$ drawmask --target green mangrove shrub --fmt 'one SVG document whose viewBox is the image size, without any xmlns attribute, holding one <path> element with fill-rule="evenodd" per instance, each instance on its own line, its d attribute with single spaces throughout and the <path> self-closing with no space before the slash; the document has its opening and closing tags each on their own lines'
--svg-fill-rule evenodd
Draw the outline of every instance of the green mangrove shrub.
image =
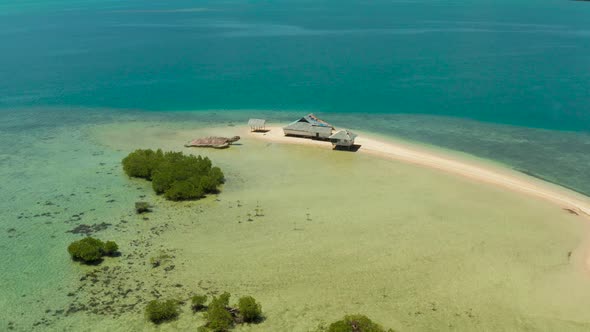
<svg viewBox="0 0 590 332">
<path fill-rule="evenodd" d="M 145 313 L 148 320 L 152 321 L 154 323 L 159 324 L 177 318 L 180 313 L 180 309 L 178 301 L 170 299 L 168 300 L 153 300 L 148 303 L 145 309 Z"/>
<path fill-rule="evenodd" d="M 164 159 L 164 153 L 159 148 L 156 152 L 150 149 L 144 150 L 138 149 L 123 159 L 123 167 L 126 174 L 132 177 L 144 178 L 151 181 L 153 172 Z"/>
<path fill-rule="evenodd" d="M 386 330 L 378 324 L 375 323 L 365 315 L 356 314 L 354 315 L 347 315 L 342 319 L 338 321 L 334 322 L 327 327 L 321 327 L 318 331 L 325 332 L 393 332 L 393 329 Z"/>
<path fill-rule="evenodd" d="M 87 237 L 83 239 L 73 242 L 68 246 L 67 250 L 73 260 L 88 264 L 96 263 L 100 261 L 103 256 L 115 256 L 118 252 L 118 245 L 113 241 L 108 241 L 105 243 L 98 239 L 91 237 Z"/>
<path fill-rule="evenodd" d="M 220 168 L 212 166 L 211 161 L 206 157 L 185 155 L 181 152 L 164 152 L 159 149 L 155 151 L 150 149 L 146 150 L 139 149 L 131 153 L 122 160 L 123 168 L 126 174 L 131 177 L 143 178 L 152 181 L 152 187 L 157 194 L 163 194 L 165 198 L 174 201 L 199 199 L 210 193 L 217 193 L 219 187 L 224 181 L 224 175 Z"/>
<path fill-rule="evenodd" d="M 118 252 L 119 247 L 118 246 L 115 241 L 107 241 L 104 243 L 103 250 L 104 255 L 109 256 L 115 256 Z"/>
<path fill-rule="evenodd" d="M 238 309 L 243 321 L 248 323 L 261 321 L 262 317 L 262 313 L 261 306 L 253 297 L 249 296 L 244 296 L 239 299 L 238 304 Z"/>
<path fill-rule="evenodd" d="M 229 301 L 231 297 L 231 295 L 229 292 L 225 291 L 217 298 L 217 301 L 225 307 L 228 307 L 229 305 Z M 212 303 L 214 302 L 213 300 Z"/>
<path fill-rule="evenodd" d="M 214 297 L 211 301 L 208 307 L 206 315 L 207 320 L 206 327 L 215 332 L 223 332 L 228 330 L 233 327 L 234 323 L 235 323 L 234 318 L 228 308 L 230 294 L 226 292 L 218 297 Z"/>
<path fill-rule="evenodd" d="M 207 295 L 196 295 L 191 298 L 191 308 L 196 312 L 200 311 L 206 308 Z"/>
<path fill-rule="evenodd" d="M 222 332 L 227 331 L 237 324 L 244 323 L 258 323 L 262 321 L 262 315 L 261 306 L 252 296 L 245 296 L 239 299 L 237 307 L 233 307 L 229 306 L 231 294 L 225 291 L 223 294 L 213 298 L 207 307 L 206 317 L 207 322 L 202 329 L 204 331 Z M 192 301 L 193 305 L 193 310 L 195 310 L 195 303 L 200 308 L 204 307 L 204 303 L 206 300 L 206 296 L 195 296 Z"/>
</svg>

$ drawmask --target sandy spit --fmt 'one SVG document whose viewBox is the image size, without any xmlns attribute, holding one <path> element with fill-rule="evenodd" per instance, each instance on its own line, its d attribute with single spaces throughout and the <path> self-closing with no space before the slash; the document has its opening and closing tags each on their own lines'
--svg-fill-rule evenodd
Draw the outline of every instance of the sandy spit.
<svg viewBox="0 0 590 332">
<path fill-rule="evenodd" d="M 524 193 L 550 201 L 573 213 L 590 218 L 590 199 L 582 195 L 566 189 L 511 170 L 466 160 L 461 160 L 453 156 L 449 156 L 439 152 L 401 142 L 376 138 L 361 134 L 354 143 L 361 146 L 357 153 L 370 154 L 378 157 L 396 160 L 436 169 L 471 179 L 477 181 L 502 187 L 511 190 Z M 249 137 L 280 143 L 292 144 L 313 145 L 328 149 L 332 149 L 331 143 L 327 142 L 301 138 L 284 136 L 281 126 L 266 127 L 270 130 L 265 133 L 248 133 Z"/>
<path fill-rule="evenodd" d="M 411 163 L 424 167 L 428 167 L 483 183 L 500 187 L 509 190 L 533 196 L 547 201 L 556 204 L 569 213 L 575 214 L 590 220 L 590 198 L 567 189 L 506 168 L 489 164 L 479 163 L 475 160 L 466 160 L 424 147 L 390 139 L 379 138 L 363 133 L 354 142 L 361 146 L 356 153 L 369 154 L 377 157 Z M 263 133 L 251 133 L 247 128 L 243 131 L 249 137 L 278 143 L 291 144 L 312 145 L 330 150 L 332 146 L 330 142 L 294 137 L 284 136 L 281 125 L 266 127 L 270 131 Z M 590 234 L 584 246 L 584 266 L 587 272 L 590 273 Z"/>
</svg>

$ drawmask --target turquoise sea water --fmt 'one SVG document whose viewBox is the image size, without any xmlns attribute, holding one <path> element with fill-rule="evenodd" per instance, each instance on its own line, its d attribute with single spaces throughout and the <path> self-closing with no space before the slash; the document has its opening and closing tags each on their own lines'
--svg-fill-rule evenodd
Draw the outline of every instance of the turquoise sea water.
<svg viewBox="0 0 590 332">
<path fill-rule="evenodd" d="M 63 244 L 76 236 L 64 232 L 81 223 L 119 222 L 137 197 L 129 194 L 128 183 L 118 170 L 123 151 L 110 151 L 88 138 L 86 130 L 100 124 L 132 121 L 241 124 L 253 115 L 284 123 L 306 112 L 315 112 L 334 124 L 423 142 L 502 162 L 512 167 L 590 195 L 590 3 L 560 0 L 481 1 L 166 1 L 69 1 L 0 2 L 0 171 L 1 249 L 5 251 L 0 279 L 6 291 L 0 299 L 0 308 L 8 312 L 0 329 L 8 328 L 8 320 L 17 321 L 18 330 L 28 330 L 47 309 L 66 308 L 69 298 L 57 295 L 71 290 L 66 286 L 79 277 L 63 253 Z M 27 305 L 34 309 L 34 317 L 21 318 Z M 39 297 L 55 299 L 50 305 L 39 304 Z M 52 311 L 45 316 L 61 316 Z"/>
<path fill-rule="evenodd" d="M 590 6 L 583 2 L 556 0 L 485 1 L 481 0 L 429 1 L 177 1 L 157 2 L 132 0 L 128 1 L 46 1 L 4 2 L 0 5 L 2 48 L 0 59 L 0 106 L 27 105 L 65 105 L 148 110 L 242 109 L 301 109 L 325 112 L 374 114 L 379 113 L 447 115 L 491 122 L 556 129 L 587 131 L 590 127 L 590 19 Z"/>
</svg>

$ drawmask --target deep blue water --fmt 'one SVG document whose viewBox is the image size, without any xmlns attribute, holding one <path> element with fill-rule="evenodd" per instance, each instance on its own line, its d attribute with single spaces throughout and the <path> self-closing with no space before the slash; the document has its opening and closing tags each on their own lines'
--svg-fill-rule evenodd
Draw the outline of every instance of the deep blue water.
<svg viewBox="0 0 590 332">
<path fill-rule="evenodd" d="M 480 0 L 438 1 L 174 1 L 160 2 L 133 0 L 129 1 L 36 1 L 0 3 L 0 107 L 61 105 L 148 110 L 247 109 L 303 110 L 319 112 L 445 115 L 482 121 L 552 129 L 590 131 L 590 3 L 560 0 L 484 1 Z"/>
</svg>

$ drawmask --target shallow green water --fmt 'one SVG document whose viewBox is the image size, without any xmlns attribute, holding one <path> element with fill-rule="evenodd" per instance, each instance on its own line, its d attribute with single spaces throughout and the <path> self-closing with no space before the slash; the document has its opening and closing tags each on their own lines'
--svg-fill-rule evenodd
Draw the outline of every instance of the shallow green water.
<svg viewBox="0 0 590 332">
<path fill-rule="evenodd" d="M 214 134 L 232 135 L 241 113 L 187 113 L 173 114 L 120 113 L 71 110 L 53 115 L 60 125 L 35 116 L 5 118 L 1 142 L 7 142 L 0 169 L 5 180 L 0 199 L 2 226 L 0 244 L 4 250 L 1 305 L 3 329 L 12 321 L 16 330 L 149 330 L 154 328 L 143 319 L 142 307 L 157 295 L 186 299 L 193 292 L 215 293 L 226 289 L 238 296 L 250 293 L 262 301 L 268 319 L 261 325 L 242 328 L 246 331 L 308 331 L 324 320 L 331 320 L 350 312 L 365 312 L 387 326 L 409 331 L 472 330 L 587 330 L 588 279 L 580 267 L 584 255 L 579 248 L 587 232 L 586 223 L 549 204 L 421 168 L 357 154 L 337 153 L 305 146 L 283 146 L 244 138 L 239 145 L 223 151 L 203 150 L 226 171 L 228 182 L 218 200 L 213 197 L 201 202 L 170 204 L 153 195 L 147 183 L 126 179 L 119 166 L 120 158 L 136 147 L 178 148 L 191 137 L 214 133 L 200 127 L 221 126 Z M 95 267 L 82 267 L 70 261 L 64 247 L 79 236 L 66 232 L 81 224 L 96 225 L 104 222 L 112 225 L 94 235 L 119 242 L 124 256 L 102 263 L 110 269 L 82 278 Z M 163 326 L 159 330 L 192 330 L 204 321 L 185 306 L 180 320 Z M 144 198 L 157 206 L 147 221 L 133 214 L 133 202 Z M 172 261 L 154 270 L 148 259 L 163 252 L 173 255 Z M 246 220 L 258 204 L 266 216 Z"/>
</svg>

